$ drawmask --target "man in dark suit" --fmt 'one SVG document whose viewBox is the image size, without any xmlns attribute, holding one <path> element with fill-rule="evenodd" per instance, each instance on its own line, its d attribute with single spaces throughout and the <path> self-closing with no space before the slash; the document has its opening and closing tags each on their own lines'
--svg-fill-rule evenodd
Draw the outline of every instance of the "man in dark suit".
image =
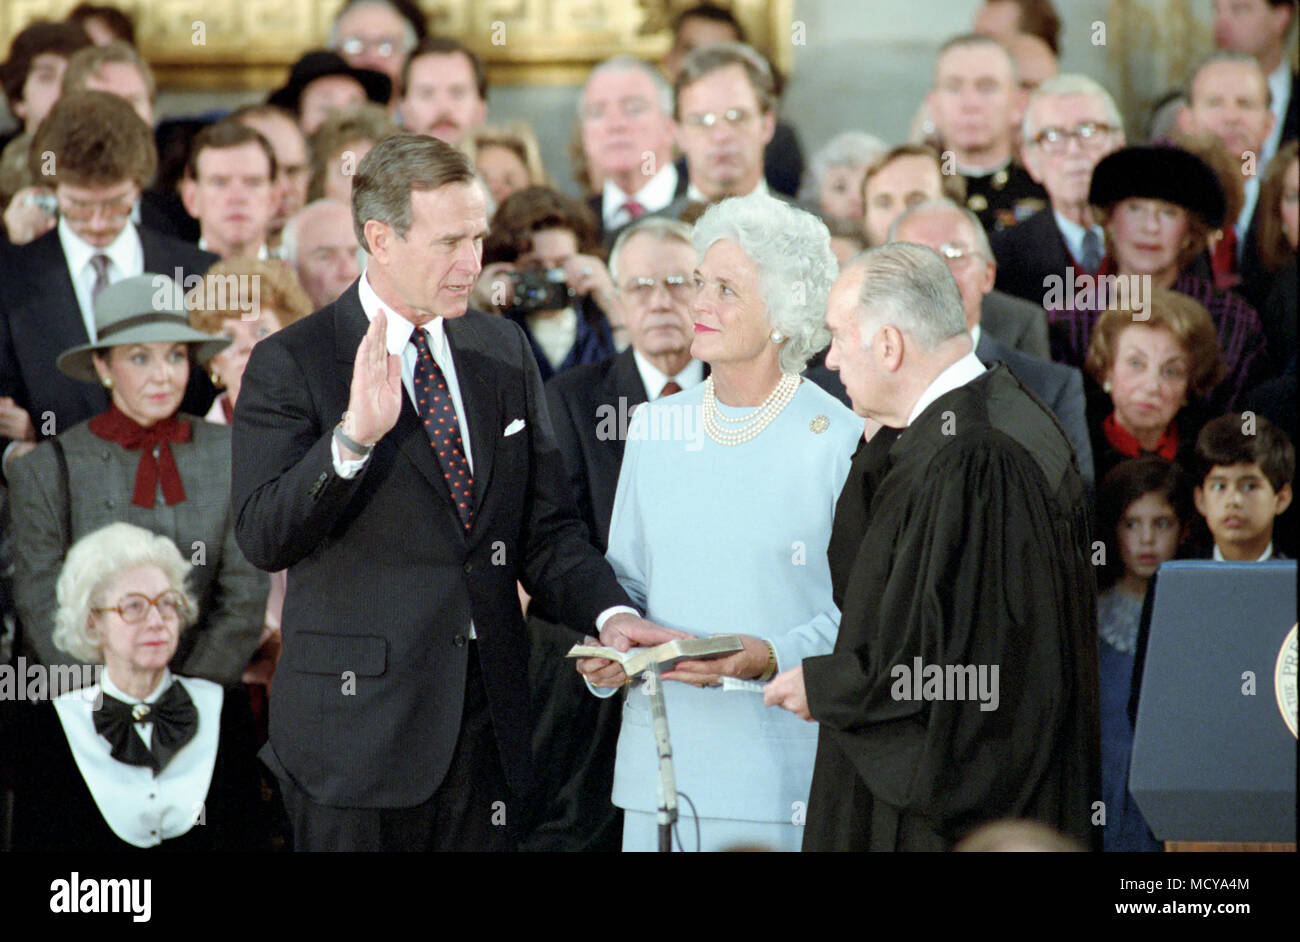
<svg viewBox="0 0 1300 942">
<path fill-rule="evenodd" d="M 642 621 L 586 534 L 568 492 L 535 360 L 522 331 L 512 321 L 467 311 L 470 290 L 481 270 L 481 241 L 487 232 L 486 197 L 463 153 L 437 139 L 405 132 L 378 143 L 358 167 L 353 190 L 354 221 L 368 260 L 366 272 L 337 301 L 257 344 L 246 369 L 233 427 L 232 502 L 238 542 L 251 562 L 266 570 L 289 569 L 282 625 L 284 644 L 264 760 L 280 780 L 298 849 L 510 849 L 527 823 L 534 789 L 526 642 L 517 583 L 566 624 L 582 627 L 621 649 L 680 636 Z"/>
<path fill-rule="evenodd" d="M 94 339 L 93 297 L 110 283 L 148 272 L 168 275 L 187 288 L 186 279 L 201 276 L 216 258 L 190 245 L 133 224 L 128 219 L 142 187 L 153 174 L 156 158 L 151 131 L 124 99 L 109 93 L 96 91 L 67 94 L 54 106 L 33 140 L 33 172 L 52 182 L 61 217 L 56 228 L 28 244 L 7 249 L 0 284 L 0 437 L 7 439 L 4 461 L 32 447 L 38 439 L 50 437 L 107 409 L 109 397 L 103 388 L 66 377 L 54 365 L 59 353 Z M 203 370 L 193 370 L 181 411 L 203 416 L 216 393 Z"/>
<path fill-rule="evenodd" d="M 1256 59 L 1267 77 L 1271 93 L 1270 109 L 1274 116 L 1274 130 L 1260 155 L 1259 166 L 1264 167 L 1282 142 L 1296 138 L 1298 129 L 1296 91 L 1300 78 L 1292 69 L 1288 45 L 1297 17 L 1297 0 L 1238 0 L 1232 3 L 1215 3 L 1214 34 L 1216 46 L 1221 50 L 1248 54 Z"/>
<path fill-rule="evenodd" d="M 1094 477 L 1092 453 L 1087 427 L 1082 376 L 1079 370 L 1013 349 L 983 329 L 981 302 L 992 289 L 995 265 L 982 228 L 974 214 L 948 201 L 933 201 L 911 208 L 897 220 L 892 230 L 892 241 L 917 243 L 933 249 L 946 259 L 957 283 L 970 332 L 975 342 L 975 353 L 982 362 L 1002 361 L 1009 367 L 1013 375 L 1051 410 L 1074 451 L 1086 493 L 1091 493 Z"/>
<path fill-rule="evenodd" d="M 649 217 L 629 225 L 615 243 L 608 266 L 623 304 L 630 347 L 614 357 L 557 374 L 545 385 L 557 443 L 567 466 L 569 485 L 595 548 L 605 551 L 630 414 L 641 404 L 698 384 L 706 374 L 705 365 L 690 356 L 694 320 L 688 308 L 696 259 L 688 226 L 670 218 Z M 571 633 L 555 625 L 534 607 L 527 619 L 533 645 L 529 671 L 538 711 L 533 749 L 548 803 L 526 850 L 618 850 L 621 846 L 621 813 L 611 802 L 615 752 L 621 720 L 621 698 L 593 698 L 581 679 L 563 659 L 564 650 L 572 643 Z"/>
<path fill-rule="evenodd" d="M 675 124 L 672 117 L 672 90 L 657 70 L 638 58 L 618 55 L 596 66 L 582 91 L 579 107 L 582 144 L 590 178 L 602 182 L 600 191 L 587 200 L 597 220 L 600 236 L 606 247 L 611 246 L 623 227 L 647 214 L 658 213 L 686 192 L 687 178 L 672 161 Z"/>
<path fill-rule="evenodd" d="M 996 289 L 1042 307 L 1048 277 L 1072 280 L 1075 273 L 1095 274 L 1105 253 L 1105 232 L 1093 216 L 1087 197 L 1093 168 L 1106 155 L 1125 144 L 1122 119 L 1114 100 L 1104 88 L 1086 76 L 1066 73 L 1044 81 L 1030 96 L 1022 126 L 1022 150 L 1028 172 L 1047 192 L 1052 205 L 1033 214 L 1018 225 L 992 233 L 989 238 L 997 263 Z"/>
</svg>

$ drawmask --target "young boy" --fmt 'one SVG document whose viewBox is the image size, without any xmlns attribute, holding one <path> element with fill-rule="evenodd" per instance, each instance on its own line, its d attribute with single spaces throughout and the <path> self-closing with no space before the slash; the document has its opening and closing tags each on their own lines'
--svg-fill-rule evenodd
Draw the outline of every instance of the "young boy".
<svg viewBox="0 0 1300 942">
<path fill-rule="evenodd" d="M 1274 519 L 1288 508 L 1292 499 L 1292 479 L 1295 467 L 1295 450 L 1287 435 L 1263 417 L 1252 417 L 1248 423 L 1241 415 L 1231 413 L 1207 423 L 1196 440 L 1197 485 L 1194 490 L 1194 501 L 1214 540 L 1213 558 L 1218 561 L 1263 561 L 1280 557 L 1273 549 Z"/>
</svg>

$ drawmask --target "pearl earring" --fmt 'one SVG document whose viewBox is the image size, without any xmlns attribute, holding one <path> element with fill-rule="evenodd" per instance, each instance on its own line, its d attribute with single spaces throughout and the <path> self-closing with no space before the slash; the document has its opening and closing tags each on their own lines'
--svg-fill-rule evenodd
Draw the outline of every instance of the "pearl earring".
<svg viewBox="0 0 1300 942">
<path fill-rule="evenodd" d="M 103 376 L 102 379 L 102 383 L 105 388 L 111 389 L 113 384 L 111 376 Z"/>
<path fill-rule="evenodd" d="M 779 329 L 773 329 L 769 335 L 771 341 L 777 344 L 781 343 L 786 339 L 784 334 Z"/>
<path fill-rule="evenodd" d="M 1112 388 L 1110 381 L 1105 381 L 1103 384 L 1103 390 L 1108 396 L 1111 392 Z"/>
</svg>

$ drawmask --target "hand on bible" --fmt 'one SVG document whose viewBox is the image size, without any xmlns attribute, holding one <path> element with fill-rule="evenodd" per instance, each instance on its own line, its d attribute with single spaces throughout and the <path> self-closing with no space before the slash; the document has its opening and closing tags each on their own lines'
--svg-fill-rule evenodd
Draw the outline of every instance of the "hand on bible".
<svg viewBox="0 0 1300 942">
<path fill-rule="evenodd" d="M 373 445 L 395 425 L 400 412 L 403 391 L 401 380 L 401 360 L 398 355 L 388 355 L 386 347 L 387 313 L 381 308 L 372 321 L 357 350 L 349 395 L 348 415 L 343 428 L 343 433 L 361 445 Z"/>
<path fill-rule="evenodd" d="M 652 646 L 678 639 L 695 637 L 687 633 L 657 625 L 643 618 L 627 613 L 619 613 L 606 620 L 600 632 L 599 644 L 625 652 L 633 647 Z M 601 658 L 581 658 L 576 661 L 577 671 L 594 686 L 605 687 L 618 687 L 626 683 L 628 679 L 621 666 L 616 662 Z M 588 638 L 585 643 L 597 643 L 595 639 Z"/>
<path fill-rule="evenodd" d="M 802 665 L 776 675 L 764 688 L 764 704 L 770 706 L 778 706 L 788 710 L 806 721 L 812 721 L 807 698 L 802 669 Z"/>
<path fill-rule="evenodd" d="M 715 686 L 722 684 L 722 677 L 727 676 L 743 679 L 752 679 L 761 676 L 767 668 L 769 654 L 766 642 L 750 636 L 740 635 L 745 649 L 727 657 L 704 660 L 687 660 L 679 662 L 672 670 L 664 673 L 662 677 L 665 681 L 674 680 L 700 687 Z"/>
</svg>

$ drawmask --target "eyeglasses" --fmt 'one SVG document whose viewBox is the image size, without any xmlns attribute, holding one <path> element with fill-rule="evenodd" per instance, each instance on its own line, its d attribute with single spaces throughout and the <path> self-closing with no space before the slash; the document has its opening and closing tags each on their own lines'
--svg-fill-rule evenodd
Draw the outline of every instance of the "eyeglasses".
<svg viewBox="0 0 1300 942">
<path fill-rule="evenodd" d="M 1084 150 L 1101 146 L 1109 134 L 1115 130 L 1113 126 L 1098 122 L 1085 122 L 1078 125 L 1072 130 L 1056 127 L 1044 128 L 1033 138 L 1033 142 L 1043 149 L 1048 155 L 1058 155 L 1066 152 L 1070 139 L 1075 139 Z"/>
<path fill-rule="evenodd" d="M 123 595 L 117 605 L 91 609 L 97 613 L 112 611 L 117 612 L 124 621 L 130 624 L 138 624 L 145 620 L 151 607 L 157 607 L 161 616 L 165 619 L 180 619 L 187 610 L 187 605 L 183 596 L 174 590 L 167 590 L 153 598 L 137 593 Z"/>
<path fill-rule="evenodd" d="M 755 116 L 753 112 L 747 109 L 739 108 L 730 108 L 720 114 L 711 112 L 686 115 L 684 121 L 686 125 L 695 128 L 711 128 L 717 124 L 719 120 L 724 120 L 729 127 L 738 127 L 748 122 Z"/>
<path fill-rule="evenodd" d="M 658 286 L 662 285 L 672 299 L 680 301 L 689 299 L 695 288 L 688 275 L 677 274 L 666 276 L 660 279 L 648 277 L 634 278 L 623 286 L 622 291 L 640 304 L 648 302 Z"/>
<path fill-rule="evenodd" d="M 356 36 L 343 38 L 338 45 L 338 49 L 347 56 L 357 56 L 369 49 L 373 51 L 381 58 L 390 58 L 397 53 L 406 51 L 406 46 L 402 41 L 390 38 L 368 39 Z"/>
<path fill-rule="evenodd" d="M 616 110 L 624 117 L 631 119 L 640 117 L 651 111 L 652 103 L 644 98 L 622 98 L 611 109 L 603 103 L 586 105 L 581 109 L 581 116 L 584 121 L 594 121 L 606 117 L 609 111 Z"/>
<path fill-rule="evenodd" d="M 129 216 L 134 206 L 135 201 L 133 196 L 124 196 L 114 200 L 87 202 L 65 197 L 59 199 L 59 209 L 64 216 L 77 221 L 88 220 L 101 212 L 111 220 L 120 220 Z"/>
<path fill-rule="evenodd" d="M 948 242 L 939 246 L 938 253 L 946 260 L 952 262 L 958 262 L 968 260 L 977 260 L 982 257 L 979 253 L 956 243 Z"/>
</svg>

